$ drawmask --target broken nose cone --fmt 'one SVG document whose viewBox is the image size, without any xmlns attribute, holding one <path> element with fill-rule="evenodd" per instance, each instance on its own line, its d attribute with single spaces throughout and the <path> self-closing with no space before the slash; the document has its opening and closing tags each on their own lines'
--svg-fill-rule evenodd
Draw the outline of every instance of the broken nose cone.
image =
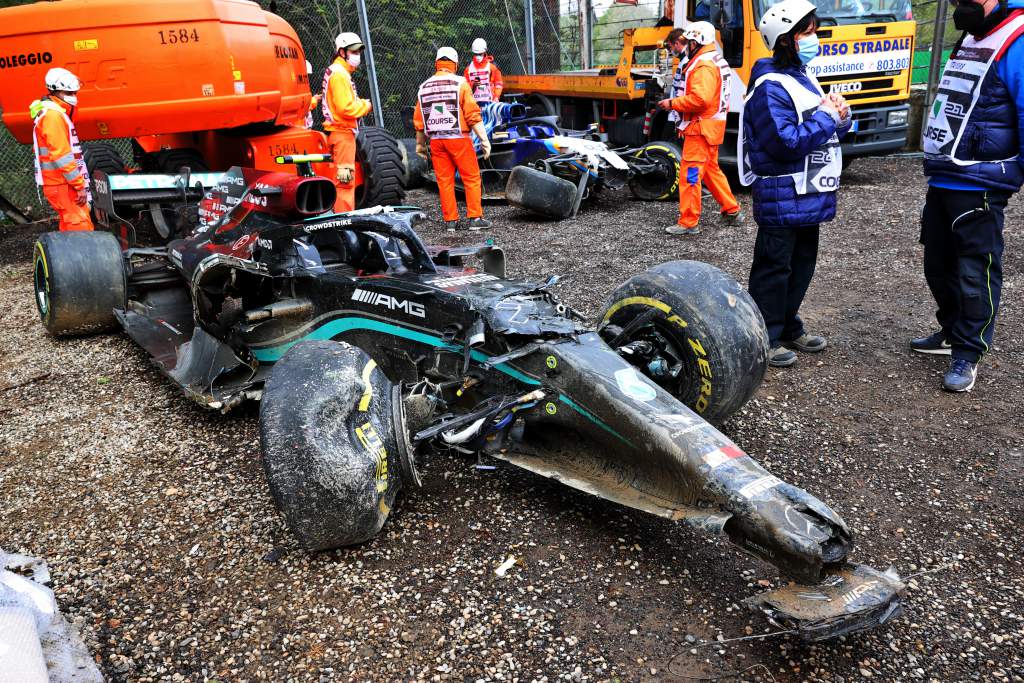
<svg viewBox="0 0 1024 683">
<path fill-rule="evenodd" d="M 773 623 L 783 628 L 796 630 L 802 639 L 809 642 L 820 641 L 880 626 L 902 613 L 901 596 L 906 587 L 892 567 L 884 573 L 863 565 L 848 564 L 841 568 L 831 571 L 820 584 L 811 586 L 793 583 L 785 587 L 747 598 L 744 602 L 753 610 L 762 612 Z"/>
</svg>

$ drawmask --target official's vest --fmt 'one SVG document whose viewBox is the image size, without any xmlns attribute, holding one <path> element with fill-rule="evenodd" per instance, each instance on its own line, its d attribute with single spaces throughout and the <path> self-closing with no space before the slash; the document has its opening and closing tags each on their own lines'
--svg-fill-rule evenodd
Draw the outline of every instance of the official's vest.
<svg viewBox="0 0 1024 683">
<path fill-rule="evenodd" d="M 331 124 L 335 123 L 328 101 L 328 86 L 330 78 L 335 72 L 339 72 L 345 69 L 344 65 L 336 64 L 331 64 L 326 70 L 323 78 L 321 91 L 322 95 L 321 100 L 321 110 L 325 124 Z M 356 87 L 355 81 L 350 77 L 353 98 L 358 98 L 358 93 Z M 355 119 L 355 129 L 358 130 L 359 126 L 358 119 Z M 311 128 L 311 125 L 306 126 Z M 309 119 L 311 123 L 311 117 Z"/>
<path fill-rule="evenodd" d="M 460 124 L 460 106 L 459 89 L 465 79 L 454 74 L 442 73 L 431 77 L 420 86 L 418 93 L 418 101 L 424 124 L 425 133 L 429 138 L 446 139 L 459 138 L 463 136 Z"/>
<path fill-rule="evenodd" d="M 1016 162 L 1019 150 L 1013 150 L 1012 155 L 1004 159 L 979 160 L 958 158 L 958 153 L 969 120 L 982 95 L 983 86 L 996 58 L 1010 39 L 1024 27 L 1024 16 L 1017 16 L 1004 24 L 1001 28 L 979 40 L 968 34 L 955 54 L 947 62 L 943 72 L 935 100 L 929 110 L 923 145 L 926 160 L 952 163 L 964 167 L 990 163 Z"/>
<path fill-rule="evenodd" d="M 806 74 L 815 87 L 817 94 L 809 90 L 790 74 L 770 73 L 762 76 L 755 82 L 744 102 L 744 108 L 740 115 L 740 133 L 737 154 L 741 183 L 746 186 L 751 185 L 758 176 L 750 169 L 749 154 L 745 149 L 743 113 L 756 88 L 766 81 L 774 81 L 783 86 L 793 103 L 798 117 L 798 124 L 801 124 L 819 108 L 824 94 L 815 77 L 811 73 Z M 839 187 L 842 168 L 842 150 L 838 135 L 834 133 L 823 148 L 816 149 L 806 156 L 803 171 L 787 175 L 793 178 L 796 193 L 800 195 L 823 192 L 835 192 Z"/>
<path fill-rule="evenodd" d="M 489 102 L 493 101 L 493 94 L 490 81 L 491 73 L 490 62 L 485 61 L 481 68 L 476 68 L 475 61 L 471 61 L 468 67 L 469 79 L 473 94 L 474 99 L 480 102 Z"/>
<path fill-rule="evenodd" d="M 38 186 L 43 187 L 43 170 L 58 171 L 70 160 L 62 159 L 51 159 L 49 149 L 40 147 L 35 128 L 40 120 L 47 110 L 56 111 L 62 116 L 69 130 L 69 141 L 77 168 L 77 172 L 84 178 L 89 200 L 91 202 L 91 189 L 89 173 L 85 163 L 81 145 L 76 129 L 71 119 L 59 105 L 48 100 L 42 100 L 39 112 L 34 119 L 33 137 L 35 172 L 35 179 Z M 64 180 L 69 181 L 74 179 L 65 175 Z"/>
<path fill-rule="evenodd" d="M 728 113 L 731 93 L 730 82 L 732 75 L 731 69 L 722 55 L 716 51 L 710 51 L 699 54 L 694 60 L 681 61 L 674 75 L 670 99 L 684 96 L 686 92 L 686 85 L 688 77 L 700 62 L 709 61 L 719 68 L 721 79 L 720 101 L 718 109 L 711 119 L 725 121 Z M 690 123 L 701 118 L 687 113 L 682 113 L 672 110 L 669 114 L 668 119 L 676 124 L 677 129 L 682 132 L 688 127 Z"/>
</svg>

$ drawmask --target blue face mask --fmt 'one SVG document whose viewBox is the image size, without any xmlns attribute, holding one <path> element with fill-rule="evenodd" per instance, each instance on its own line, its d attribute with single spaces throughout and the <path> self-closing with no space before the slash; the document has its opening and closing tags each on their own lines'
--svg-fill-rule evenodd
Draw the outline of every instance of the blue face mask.
<svg viewBox="0 0 1024 683">
<path fill-rule="evenodd" d="M 818 54 L 819 46 L 819 40 L 816 34 L 812 34 L 797 41 L 798 55 L 802 64 L 806 65 Z"/>
</svg>

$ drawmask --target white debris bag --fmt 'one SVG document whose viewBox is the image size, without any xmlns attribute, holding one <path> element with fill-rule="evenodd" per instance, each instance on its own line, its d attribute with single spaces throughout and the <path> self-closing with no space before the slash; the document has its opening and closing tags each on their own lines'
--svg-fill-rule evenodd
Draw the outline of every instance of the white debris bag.
<svg viewBox="0 0 1024 683">
<path fill-rule="evenodd" d="M 49 572 L 41 560 L 21 555 L 9 555 L 0 550 L 0 683 L 102 683 L 103 679 L 77 632 L 67 622 L 58 610 L 53 592 L 43 584 L 49 581 Z M 25 576 L 10 569 L 32 576 Z"/>
</svg>

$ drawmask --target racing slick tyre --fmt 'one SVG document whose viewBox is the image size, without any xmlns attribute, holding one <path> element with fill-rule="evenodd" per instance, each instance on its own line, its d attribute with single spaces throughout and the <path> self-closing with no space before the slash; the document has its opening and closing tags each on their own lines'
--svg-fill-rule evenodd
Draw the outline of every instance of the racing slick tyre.
<svg viewBox="0 0 1024 683">
<path fill-rule="evenodd" d="M 365 208 L 381 205 L 401 205 L 404 199 L 403 177 L 405 173 L 399 141 L 383 128 L 368 126 L 361 126 L 356 137 L 356 161 L 361 165 L 363 179 L 361 185 L 355 191 L 355 208 Z"/>
<path fill-rule="evenodd" d="M 653 162 L 656 166 L 656 171 L 634 175 L 629 182 L 629 187 L 634 196 L 645 201 L 655 201 L 666 200 L 678 195 L 680 171 L 682 160 L 682 151 L 676 143 L 664 141 L 655 141 L 647 144 L 635 151 L 629 159 Z"/>
<path fill-rule="evenodd" d="M 605 340 L 647 375 L 708 421 L 717 424 L 728 418 L 746 403 L 760 384 L 767 368 L 768 338 L 761 314 L 747 291 L 727 274 L 711 265 L 695 261 L 671 261 L 654 266 L 626 281 L 609 296 L 599 330 Z"/>
<path fill-rule="evenodd" d="M 365 352 L 354 346 L 336 341 L 308 341 L 295 344 L 275 365 L 263 393 L 259 421 L 263 463 L 272 496 L 301 545 L 312 552 L 360 543 L 375 537 L 387 519 L 401 485 L 396 432 L 393 385 Z"/>
<path fill-rule="evenodd" d="M 113 309 L 124 309 L 126 305 L 126 277 L 120 245 L 114 234 L 98 231 L 50 232 L 41 235 L 35 245 L 33 262 L 35 297 L 41 320 L 49 333 L 55 336 L 106 330 L 117 326 Z"/>
<path fill-rule="evenodd" d="M 413 138 L 403 138 L 399 140 L 399 149 L 401 153 L 404 171 L 403 178 L 403 185 L 406 190 L 418 188 L 425 184 L 424 174 L 428 169 L 428 161 L 424 159 L 416 154 L 416 140 Z"/>
<path fill-rule="evenodd" d="M 572 212 L 577 190 L 574 184 L 566 180 L 526 166 L 516 166 L 511 171 L 506 186 L 506 198 L 509 203 L 533 213 L 556 219 L 568 218 Z"/>
</svg>

